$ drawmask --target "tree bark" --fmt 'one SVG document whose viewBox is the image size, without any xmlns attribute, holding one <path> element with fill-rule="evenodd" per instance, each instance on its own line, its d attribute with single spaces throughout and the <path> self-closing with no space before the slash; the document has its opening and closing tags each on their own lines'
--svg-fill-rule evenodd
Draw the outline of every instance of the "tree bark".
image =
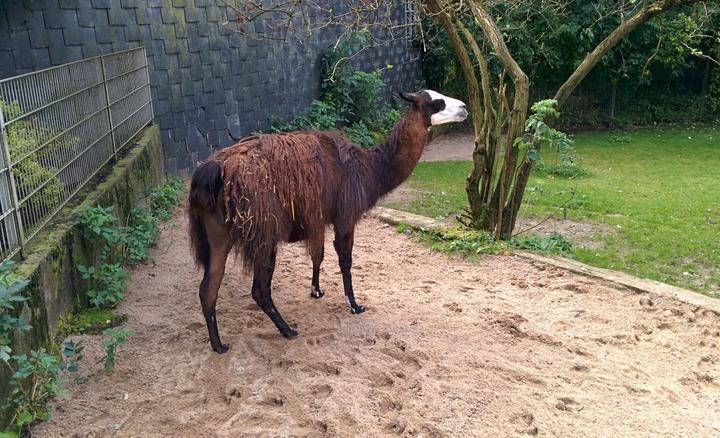
<svg viewBox="0 0 720 438">
<path fill-rule="evenodd" d="M 482 194 L 479 190 L 480 182 L 485 180 L 486 176 L 487 147 L 483 142 L 485 127 L 484 113 L 480 101 L 480 91 L 473 64 L 457 30 L 456 25 L 460 26 L 471 45 L 474 43 L 473 50 L 477 47 L 475 40 L 469 34 L 460 21 L 453 22 L 453 18 L 445 8 L 445 3 L 441 0 L 426 0 L 429 11 L 436 16 L 446 33 L 456 55 L 465 79 L 475 137 L 473 156 L 474 165 L 466 181 L 466 191 L 468 198 L 471 222 L 475 222 L 479 218 L 486 216 L 485 207 Z M 483 83 L 483 96 L 488 96 L 485 92 L 486 83 Z M 476 58 L 481 53 L 475 52 Z M 477 226 L 476 222 L 471 224 L 473 226 Z M 486 105 L 485 112 L 489 111 Z"/>
<path fill-rule="evenodd" d="M 614 126 L 615 113 L 616 105 L 616 97 L 618 85 L 618 81 L 614 80 L 611 86 L 611 98 L 610 105 L 609 120 L 610 126 Z"/>
<path fill-rule="evenodd" d="M 513 81 L 514 91 L 513 105 L 510 111 L 507 136 L 504 142 L 505 154 L 503 165 L 491 204 L 498 206 L 497 222 L 495 226 L 495 235 L 498 239 L 506 237 L 503 230 L 507 227 L 503 227 L 504 218 L 508 217 L 505 206 L 507 194 L 514 190 L 513 180 L 515 175 L 519 151 L 515 143 L 515 139 L 523 135 L 525 122 L 527 117 L 529 94 L 529 81 L 527 76 L 511 55 L 504 41 L 502 34 L 492 18 L 475 0 L 469 0 L 468 3 L 478 24 L 481 28 L 503 66 Z M 510 222 L 514 224 L 514 219 Z"/>
<path fill-rule="evenodd" d="M 478 0 L 468 0 L 468 5 L 475 20 L 513 83 L 513 103 L 510 109 L 505 97 L 505 90 L 501 78 L 497 93 L 497 112 L 493 114 L 494 109 L 487 65 L 475 39 L 459 20 L 454 19 L 444 0 L 420 0 L 438 20 L 446 32 L 456 54 L 466 80 L 470 106 L 475 134 L 474 167 L 466 182 L 472 225 L 495 233 L 496 238 L 510 238 L 534 163 L 531 159 L 518 163 L 519 148 L 515 144 L 515 140 L 524 134 L 529 102 L 529 82 L 527 76 L 511 55 L 498 28 L 493 19 L 484 9 Z M 632 31 L 655 16 L 675 7 L 695 3 L 702 0 L 658 0 L 642 8 L 628 20 L 622 23 L 592 51 L 584 59 L 577 68 L 558 90 L 554 97 L 560 108 L 580 83 L 601 59 Z M 481 116 L 480 90 L 474 67 L 457 29 L 459 27 L 478 61 L 481 75 L 484 106 L 484 112 Z M 492 149 L 503 143 L 505 153 L 494 190 L 495 155 Z M 505 139 L 501 139 L 501 132 L 507 116 L 508 127 Z"/>
<path fill-rule="evenodd" d="M 711 63 L 710 59 L 707 59 L 704 71 L 703 78 L 701 93 L 701 101 L 700 116 L 701 120 L 704 117 L 707 104 L 707 96 L 709 88 L 710 76 L 711 68 Z"/>
<path fill-rule="evenodd" d="M 473 168 L 466 180 L 466 192 L 470 203 L 471 219 L 475 222 L 472 226 L 485 228 L 489 227 L 488 203 L 490 199 L 489 192 L 493 180 L 497 147 L 497 138 L 493 126 L 497 115 L 492 100 L 492 93 L 488 65 L 474 37 L 461 21 L 457 19 L 457 25 L 471 48 L 478 63 L 480 72 L 484 111 L 480 133 L 476 131 L 475 146 L 473 153 Z"/>
<path fill-rule="evenodd" d="M 647 5 L 625 22 L 621 24 L 592 51 L 588 54 L 578 67 L 558 90 L 554 97 L 558 104 L 558 108 L 565 104 L 570 95 L 598 62 L 624 38 L 631 32 L 652 18 L 675 7 L 695 3 L 701 0 L 659 0 L 651 4 Z M 512 233 L 526 187 L 534 165 L 533 161 L 527 160 L 521 166 L 513 192 L 507 208 L 508 212 L 507 216 L 511 223 L 506 223 L 503 227 L 502 234 L 508 237 Z M 540 150 L 539 145 L 535 148 Z"/>
</svg>

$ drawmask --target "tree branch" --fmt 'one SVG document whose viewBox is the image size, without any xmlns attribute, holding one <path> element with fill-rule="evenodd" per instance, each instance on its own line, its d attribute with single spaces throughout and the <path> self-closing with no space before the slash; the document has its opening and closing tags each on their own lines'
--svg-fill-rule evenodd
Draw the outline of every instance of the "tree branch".
<svg viewBox="0 0 720 438">
<path fill-rule="evenodd" d="M 702 0 L 659 0 L 644 7 L 626 21 L 622 23 L 592 51 L 588 54 L 576 69 L 558 90 L 554 97 L 560 107 L 565 104 L 567 100 L 580 83 L 602 58 L 608 53 L 631 32 L 646 22 L 658 15 L 676 7 L 696 3 Z"/>
</svg>

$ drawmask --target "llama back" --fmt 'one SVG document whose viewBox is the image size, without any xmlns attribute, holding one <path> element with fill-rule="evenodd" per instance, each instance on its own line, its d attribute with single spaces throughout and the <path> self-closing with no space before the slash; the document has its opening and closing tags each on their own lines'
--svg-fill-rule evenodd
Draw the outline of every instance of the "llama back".
<svg viewBox="0 0 720 438">
<path fill-rule="evenodd" d="M 306 133 L 291 133 L 279 135 L 263 135 L 250 137 L 229 148 L 223 149 L 209 159 L 219 165 L 224 183 L 222 198 L 225 220 L 231 229 L 231 234 L 236 251 L 242 255 L 245 267 L 248 271 L 256 258 L 264 258 L 277 242 L 288 240 L 296 225 L 302 228 L 323 222 L 322 193 L 324 182 L 322 147 L 316 136 Z"/>
</svg>

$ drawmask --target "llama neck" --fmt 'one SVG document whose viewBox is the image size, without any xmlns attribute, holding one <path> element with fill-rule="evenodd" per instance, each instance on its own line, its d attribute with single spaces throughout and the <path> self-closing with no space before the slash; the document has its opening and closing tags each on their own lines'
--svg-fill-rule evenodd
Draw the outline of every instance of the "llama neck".
<svg viewBox="0 0 720 438">
<path fill-rule="evenodd" d="M 416 166 L 425 147 L 428 137 L 428 131 L 421 112 L 410 109 L 399 122 L 388 137 L 387 141 L 373 151 L 370 158 L 371 178 L 374 178 L 376 190 L 375 190 L 373 202 L 395 188 L 408 178 Z"/>
</svg>

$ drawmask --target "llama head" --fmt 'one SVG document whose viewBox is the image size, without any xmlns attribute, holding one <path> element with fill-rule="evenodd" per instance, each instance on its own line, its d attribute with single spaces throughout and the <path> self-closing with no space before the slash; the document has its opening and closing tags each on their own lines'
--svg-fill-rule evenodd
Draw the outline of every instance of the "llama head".
<svg viewBox="0 0 720 438">
<path fill-rule="evenodd" d="M 465 120 L 468 114 L 465 104 L 461 101 L 441 94 L 432 90 L 423 90 L 416 93 L 399 93 L 400 97 L 418 107 L 425 115 L 426 122 L 427 126 L 438 125 L 453 122 L 460 122 Z"/>
</svg>

